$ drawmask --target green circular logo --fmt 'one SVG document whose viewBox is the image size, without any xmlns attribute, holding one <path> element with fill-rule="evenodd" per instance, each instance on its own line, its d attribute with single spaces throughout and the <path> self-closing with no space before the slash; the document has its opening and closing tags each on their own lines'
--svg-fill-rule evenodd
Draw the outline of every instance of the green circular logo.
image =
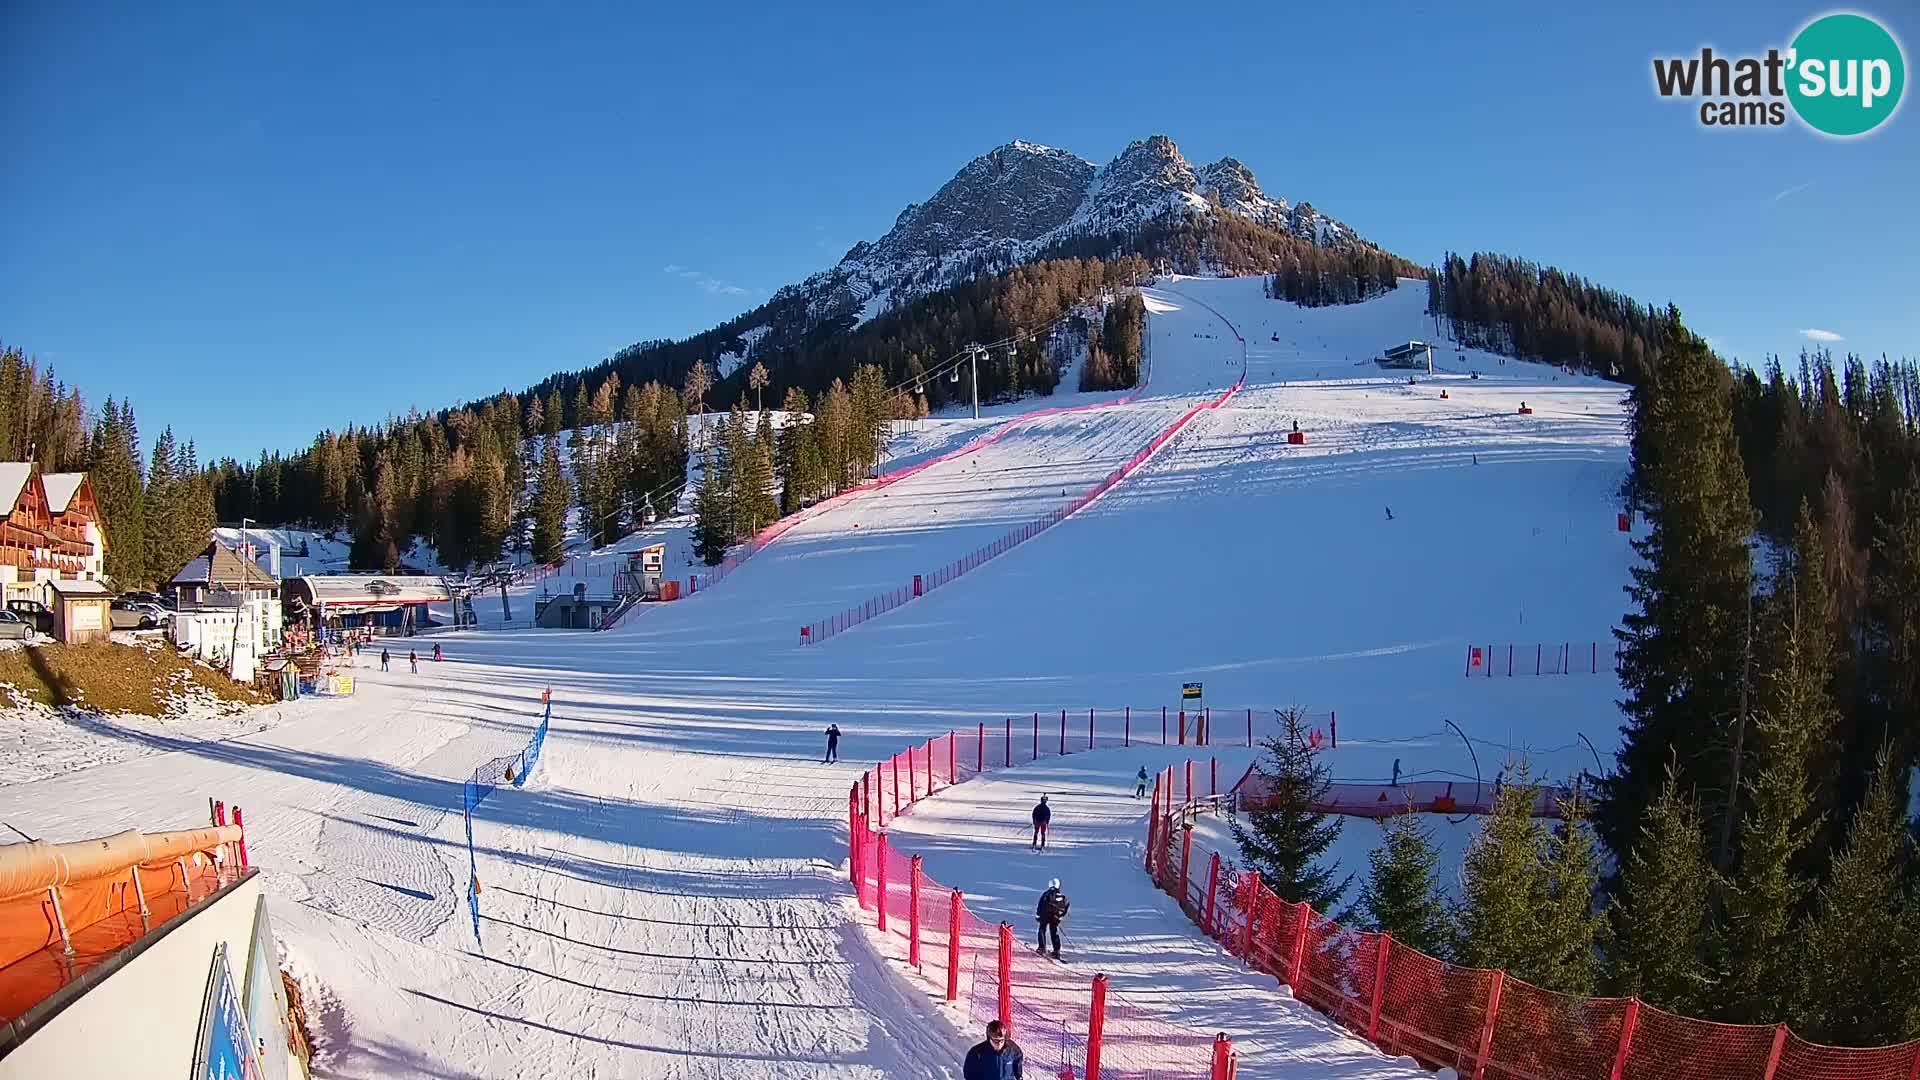
<svg viewBox="0 0 1920 1080">
<path fill-rule="evenodd" d="M 1898 41 L 1876 21 L 1858 14 L 1839 13 L 1822 16 L 1803 28 L 1792 42 L 1787 91 L 1792 107 L 1802 120 L 1817 131 L 1840 138 L 1861 135 L 1879 126 L 1897 110 L 1904 86 L 1904 59 Z"/>
</svg>

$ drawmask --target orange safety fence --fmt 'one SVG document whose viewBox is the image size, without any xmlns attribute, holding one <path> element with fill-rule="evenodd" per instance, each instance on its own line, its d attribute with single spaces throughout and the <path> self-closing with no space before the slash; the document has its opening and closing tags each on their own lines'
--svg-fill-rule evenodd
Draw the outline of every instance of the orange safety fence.
<svg viewBox="0 0 1920 1080">
<path fill-rule="evenodd" d="M 1214 803 L 1174 801 L 1170 769 L 1158 779 L 1148 829 L 1146 871 L 1200 927 L 1232 953 L 1291 988 L 1294 996 L 1391 1055 L 1412 1057 L 1428 1068 L 1452 1067 L 1463 1077 L 1512 1080 L 1920 1080 L 1920 1040 L 1873 1048 L 1830 1047 L 1803 1041 L 1784 1025 L 1724 1024 L 1672 1014 L 1633 998 L 1597 998 L 1550 992 L 1498 971 L 1457 966 L 1396 942 L 1389 935 L 1348 928 L 1301 903 L 1284 902 L 1251 871 L 1237 869 L 1219 853 L 1193 848 L 1192 816 L 1212 810 Z"/>
<path fill-rule="evenodd" d="M 68 843 L 34 841 L 0 846 L 0 1020 L 13 1020 L 139 938 L 241 877 L 246 869 L 243 828 L 238 824 L 152 834 L 133 831 Z"/>
</svg>

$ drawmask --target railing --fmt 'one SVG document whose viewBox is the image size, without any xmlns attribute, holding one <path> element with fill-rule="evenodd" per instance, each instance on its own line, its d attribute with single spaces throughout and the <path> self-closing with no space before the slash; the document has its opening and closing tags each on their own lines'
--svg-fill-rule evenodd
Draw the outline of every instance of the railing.
<svg viewBox="0 0 1920 1080">
<path fill-rule="evenodd" d="M 1523 1080 L 1641 1080 L 1648 1077 L 1724 1080 L 1911 1080 L 1920 1076 L 1920 1040 L 1877 1048 L 1830 1047 L 1803 1041 L 1784 1025 L 1721 1024 L 1672 1014 L 1634 998 L 1591 998 L 1546 991 L 1500 971 L 1458 967 L 1380 934 L 1345 927 L 1306 905 L 1282 901 L 1252 871 L 1237 869 L 1217 852 L 1194 852 L 1192 818 L 1208 809 L 1176 800 L 1170 774 L 1162 774 L 1149 821 L 1146 871 L 1198 926 L 1227 950 L 1293 989 L 1291 994 L 1391 1055 L 1411 1056 L 1427 1068 L 1453 1068 L 1463 1077 Z"/>
<path fill-rule="evenodd" d="M 1618 646 L 1614 643 L 1591 642 L 1572 642 L 1495 643 L 1484 645 L 1468 645 L 1466 652 L 1465 673 L 1466 677 L 1508 677 L 1613 673 L 1617 671 L 1620 658 Z"/>
</svg>

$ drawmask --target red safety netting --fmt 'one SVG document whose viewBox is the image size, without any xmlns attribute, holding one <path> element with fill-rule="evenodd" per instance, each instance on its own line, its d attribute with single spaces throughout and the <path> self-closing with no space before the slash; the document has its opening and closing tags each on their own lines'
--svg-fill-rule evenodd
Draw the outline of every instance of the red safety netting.
<svg viewBox="0 0 1920 1080">
<path fill-rule="evenodd" d="M 1192 851 L 1190 821 L 1208 806 L 1157 800 L 1149 826 L 1147 871 L 1203 929 L 1253 966 L 1291 987 L 1294 995 L 1389 1054 L 1411 1056 L 1429 1068 L 1447 1067 L 1494 1080 L 1556 1080 L 1563 1077 L 1638 1080 L 1914 1080 L 1920 1076 L 1920 1041 L 1863 1050 L 1805 1043 L 1782 1025 L 1731 1025 L 1678 1016 L 1629 998 L 1590 998 L 1547 991 L 1496 971 L 1458 967 L 1391 940 L 1390 936 L 1347 928 L 1302 904 L 1284 902 L 1251 873 L 1213 867 L 1219 853 Z M 1213 884 L 1195 880 L 1195 867 L 1202 867 Z M 1163 772 L 1160 791 L 1177 790 Z"/>
</svg>

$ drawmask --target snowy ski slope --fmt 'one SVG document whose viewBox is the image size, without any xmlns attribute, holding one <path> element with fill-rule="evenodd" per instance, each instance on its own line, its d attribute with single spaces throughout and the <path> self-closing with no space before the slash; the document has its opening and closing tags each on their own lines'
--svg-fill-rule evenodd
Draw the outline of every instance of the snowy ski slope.
<svg viewBox="0 0 1920 1080">
<path fill-rule="evenodd" d="M 1626 450 L 1619 387 L 1473 353 L 1438 356 L 1458 373 L 1409 385 L 1360 362 L 1388 344 L 1431 334 L 1419 285 L 1353 308 L 1303 309 L 1264 298 L 1258 279 L 1184 280 L 1151 291 L 1152 382 L 1134 401 L 1026 420 L 993 443 L 811 517 L 707 593 L 642 609 L 610 634 L 507 630 L 440 635 L 448 662 L 362 673 L 356 698 L 316 704 L 271 730 L 216 743 L 154 739 L 138 757 L 0 790 L 0 817 L 34 834 L 67 838 L 197 821 L 210 794 L 242 804 L 293 963 L 313 986 L 325 1073 L 336 1076 L 953 1077 L 972 1037 L 864 931 L 844 886 L 845 790 L 864 765 L 935 732 L 1039 709 L 1166 705 L 1184 680 L 1205 680 L 1207 700 L 1339 711 L 1338 775 L 1474 771 L 1446 719 L 1467 730 L 1489 775 L 1509 748 L 1531 748 L 1537 768 L 1563 778 L 1615 745 L 1612 675 L 1465 680 L 1460 663 L 1468 643 L 1604 640 L 1619 611 L 1630 552 L 1613 519 Z M 1132 1001 L 1242 1041 L 1244 1076 L 1406 1077 L 1409 1067 L 1374 1055 L 1271 987 L 1229 971 L 1133 867 L 1143 807 L 1109 793 L 1146 760 L 1102 754 L 968 784 L 917 808 L 901 828 L 927 832 L 929 873 L 1024 916 L 1048 871 L 1077 894 L 1073 931 Z M 798 625 L 931 570 L 1081 492 L 1192 405 L 1238 378 L 1243 358 L 1228 322 L 1245 334 L 1248 386 L 1083 512 L 945 588 L 817 647 L 798 647 Z M 524 743 L 551 684 L 555 726 L 529 786 L 496 794 L 477 811 L 483 946 L 466 923 L 459 783 L 476 764 Z M 1064 845 L 1033 867 L 1001 857 L 1035 787 L 1071 791 L 1055 824 Z M 1010 419 L 933 421 L 900 458 L 952 449 Z M 844 766 L 817 764 L 827 722 L 842 726 Z M 1284 434 L 1296 419 L 1310 441 L 1289 447 Z"/>
</svg>

